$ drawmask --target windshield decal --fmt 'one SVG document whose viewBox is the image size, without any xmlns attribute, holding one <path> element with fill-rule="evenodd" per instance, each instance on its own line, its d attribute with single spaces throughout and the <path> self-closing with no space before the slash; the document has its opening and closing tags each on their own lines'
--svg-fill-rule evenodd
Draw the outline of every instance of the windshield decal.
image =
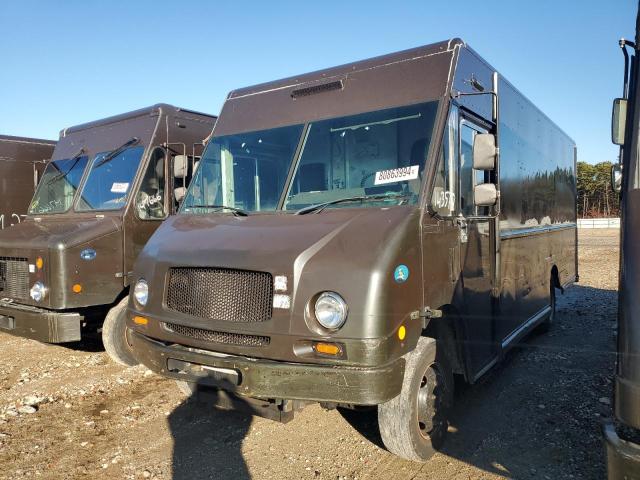
<svg viewBox="0 0 640 480">
<path fill-rule="evenodd" d="M 114 182 L 111 188 L 111 192 L 114 193 L 125 193 L 127 192 L 129 187 L 129 183 L 124 183 Z"/>
<path fill-rule="evenodd" d="M 380 185 L 402 181 L 418 179 L 420 165 L 413 165 L 411 166 L 387 170 L 377 171 L 375 177 L 374 185 Z"/>
</svg>

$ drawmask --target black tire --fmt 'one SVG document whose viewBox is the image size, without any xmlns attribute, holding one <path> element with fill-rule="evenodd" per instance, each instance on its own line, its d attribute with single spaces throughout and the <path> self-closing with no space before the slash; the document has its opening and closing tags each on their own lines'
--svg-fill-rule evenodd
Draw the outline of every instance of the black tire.
<svg viewBox="0 0 640 480">
<path fill-rule="evenodd" d="M 556 314 L 556 295 L 555 280 L 552 275 L 550 282 L 550 312 L 546 319 L 540 324 L 539 329 L 540 333 L 546 333 L 550 331 L 555 320 Z"/>
<path fill-rule="evenodd" d="M 443 445 L 448 427 L 448 415 L 453 397 L 453 374 L 448 361 L 435 339 L 421 336 L 415 349 L 405 356 L 406 363 L 403 383 L 401 393 L 393 399 L 378 406 L 378 420 L 381 437 L 385 446 L 391 453 L 409 460 L 422 462 L 426 461 Z"/>
<path fill-rule="evenodd" d="M 128 297 L 126 297 L 109 311 L 104 321 L 102 331 L 102 341 L 106 351 L 113 361 L 125 366 L 134 366 L 139 363 L 136 359 L 126 337 L 126 309 L 128 301 Z"/>
</svg>

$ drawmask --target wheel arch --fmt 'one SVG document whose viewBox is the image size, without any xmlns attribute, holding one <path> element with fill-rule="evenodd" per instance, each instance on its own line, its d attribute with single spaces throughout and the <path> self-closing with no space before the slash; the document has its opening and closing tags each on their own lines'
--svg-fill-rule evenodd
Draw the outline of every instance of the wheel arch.
<svg viewBox="0 0 640 480">
<path fill-rule="evenodd" d="M 451 305 L 445 305 L 439 308 L 442 313 L 441 318 L 432 318 L 422 332 L 422 336 L 433 338 L 440 342 L 444 345 L 446 354 L 454 374 L 463 375 L 467 380 L 467 372 L 465 366 L 463 346 L 464 344 L 464 328 L 459 313 L 455 307 Z"/>
</svg>

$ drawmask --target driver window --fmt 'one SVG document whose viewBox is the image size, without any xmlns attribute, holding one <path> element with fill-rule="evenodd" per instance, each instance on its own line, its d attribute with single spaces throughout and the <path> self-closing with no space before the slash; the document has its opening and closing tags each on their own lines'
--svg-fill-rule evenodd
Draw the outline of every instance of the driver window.
<svg viewBox="0 0 640 480">
<path fill-rule="evenodd" d="M 156 148 L 152 153 L 148 166 L 138 193 L 136 197 L 136 208 L 139 218 L 144 219 L 164 219 L 167 215 L 165 205 L 165 162 L 166 156 L 164 150 L 160 148 Z"/>
</svg>

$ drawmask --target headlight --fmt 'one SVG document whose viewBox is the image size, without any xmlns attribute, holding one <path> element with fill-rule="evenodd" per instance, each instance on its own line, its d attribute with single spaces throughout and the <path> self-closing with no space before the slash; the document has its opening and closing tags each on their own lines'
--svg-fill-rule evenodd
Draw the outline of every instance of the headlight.
<svg viewBox="0 0 640 480">
<path fill-rule="evenodd" d="M 30 296 L 33 300 L 37 302 L 41 302 L 45 297 L 46 293 L 46 288 L 42 282 L 38 281 L 31 287 L 30 292 Z"/>
<path fill-rule="evenodd" d="M 334 292 L 325 292 L 320 294 L 315 303 L 315 316 L 320 325 L 329 330 L 336 330 L 342 327 L 346 320 L 348 311 L 346 302 L 342 298 L 341 296 Z"/>
<path fill-rule="evenodd" d="M 134 291 L 134 297 L 137 303 L 142 307 L 146 306 L 148 299 L 149 290 L 147 282 L 143 278 L 135 284 Z"/>
</svg>

